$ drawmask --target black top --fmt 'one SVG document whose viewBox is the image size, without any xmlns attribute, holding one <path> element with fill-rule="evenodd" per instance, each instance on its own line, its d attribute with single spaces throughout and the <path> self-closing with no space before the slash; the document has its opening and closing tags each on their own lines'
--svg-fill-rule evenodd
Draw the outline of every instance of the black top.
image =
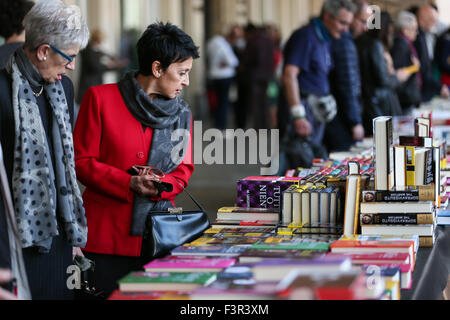
<svg viewBox="0 0 450 320">
<path fill-rule="evenodd" d="M 8 180 L 11 188 L 13 165 L 13 159 L 15 139 L 15 126 L 11 95 L 12 91 L 12 85 L 10 76 L 4 68 L 0 72 L 0 141 L 2 145 L 5 168 L 8 176 Z M 6 221 L 5 218 L 5 209 L 3 205 L 3 200 L 0 193 L 0 268 L 5 267 L 10 268 L 10 262 L 9 245 Z M 50 148 L 52 149 L 51 143 L 52 139 L 50 138 L 52 121 L 51 117 L 52 113 L 51 107 L 44 93 L 36 99 L 44 128 Z M 67 77 L 63 75 L 62 84 L 66 95 L 73 131 L 74 119 L 74 91 L 72 81 Z"/>
<path fill-rule="evenodd" d="M 23 45 L 23 42 L 15 42 L 6 44 L 0 46 L 0 69 L 6 68 L 5 67 L 10 57 L 16 50 L 18 48 L 22 45 Z"/>
<path fill-rule="evenodd" d="M 420 70 L 423 82 L 422 93 L 422 101 L 426 102 L 431 100 L 434 96 L 439 95 L 441 91 L 442 85 L 439 80 L 436 80 L 433 75 L 432 61 L 429 56 L 426 40 L 426 36 L 424 31 L 419 27 L 419 32 L 416 40 L 414 43 L 421 65 Z"/>
</svg>

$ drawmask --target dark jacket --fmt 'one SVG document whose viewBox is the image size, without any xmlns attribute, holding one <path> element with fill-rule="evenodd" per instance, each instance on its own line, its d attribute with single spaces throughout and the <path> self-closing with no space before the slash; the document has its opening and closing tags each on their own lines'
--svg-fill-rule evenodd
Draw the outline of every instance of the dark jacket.
<svg viewBox="0 0 450 320">
<path fill-rule="evenodd" d="M 103 84 L 103 77 L 104 73 L 112 69 L 105 65 L 101 60 L 104 55 L 101 51 L 97 51 L 93 49 L 89 44 L 80 54 L 81 69 L 78 89 L 77 96 L 77 103 L 80 104 L 86 91 L 91 87 Z"/>
<path fill-rule="evenodd" d="M 421 80 L 420 73 L 412 74 L 407 81 L 399 85 L 397 92 L 403 112 L 406 113 L 413 107 L 418 107 L 420 104 L 422 99 L 420 91 L 421 91 Z M 391 50 L 391 54 L 395 70 L 411 66 L 413 63 L 412 57 L 417 55 L 416 50 L 412 51 L 410 44 L 407 39 L 400 35 L 395 38 L 393 47 Z"/>
<path fill-rule="evenodd" d="M 331 91 L 336 100 L 338 109 L 337 115 L 333 121 L 327 124 L 324 142 L 330 151 L 343 151 L 348 150 L 353 143 L 352 127 L 362 123 L 361 88 L 360 71 L 359 66 L 358 53 L 351 33 L 343 33 L 341 38 L 332 40 L 331 50 L 334 67 L 329 75 Z"/>
<path fill-rule="evenodd" d="M 379 116 L 394 116 L 402 114 L 401 107 L 396 92 L 399 82 L 395 74 L 391 75 L 388 69 L 387 63 L 384 56 L 384 46 L 380 41 L 372 37 L 366 33 L 359 37 L 356 41 L 360 62 L 363 104 L 363 123 L 366 133 L 369 134 L 373 131 L 372 120 Z"/>
<path fill-rule="evenodd" d="M 414 44 L 418 54 L 421 65 L 420 69 L 421 75 L 423 81 L 422 92 L 422 101 L 425 102 L 429 101 L 435 96 L 440 94 L 442 86 L 441 82 L 433 77 L 433 72 L 432 61 L 429 56 L 426 41 L 426 36 L 424 31 L 419 27 L 419 32 L 416 40 Z"/>
<path fill-rule="evenodd" d="M 1 46 L 0 47 L 0 70 L 4 68 L 5 68 L 6 65 L 11 55 L 22 45 L 23 45 L 23 42 L 15 42 L 11 43 L 8 43 Z"/>
</svg>

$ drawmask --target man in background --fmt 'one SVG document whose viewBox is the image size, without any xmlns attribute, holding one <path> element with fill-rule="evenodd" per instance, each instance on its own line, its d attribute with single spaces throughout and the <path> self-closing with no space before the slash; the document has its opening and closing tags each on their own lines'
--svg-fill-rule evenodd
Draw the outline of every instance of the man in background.
<svg viewBox="0 0 450 320">
<path fill-rule="evenodd" d="M 320 113 L 313 111 L 314 107 L 307 101 L 313 96 L 321 98 L 325 97 L 329 98 L 331 93 L 328 79 L 329 73 L 333 66 L 330 48 L 332 39 L 339 39 L 343 33 L 348 31 L 353 19 L 354 5 L 346 0 L 325 0 L 320 17 L 312 19 L 309 24 L 295 31 L 288 40 L 284 52 L 284 65 L 282 79 L 282 92 L 284 96 L 280 104 L 279 113 L 279 121 L 280 135 L 288 134 L 290 140 L 297 136 L 309 139 L 312 144 L 322 146 L 322 139 L 324 135 L 325 123 L 328 114 L 323 114 L 320 120 Z M 290 164 L 296 166 L 300 164 Z M 286 130 L 289 126 L 291 129 Z"/>
<path fill-rule="evenodd" d="M 333 39 L 331 46 L 332 58 L 334 63 L 334 67 L 330 74 L 330 84 L 332 93 L 336 100 L 337 104 L 337 116 L 327 125 L 325 134 L 324 143 L 327 147 L 328 151 L 344 151 L 349 150 L 352 144 L 364 138 L 364 130 L 362 122 L 361 84 L 358 54 L 354 39 L 358 37 L 367 31 L 367 22 L 371 15 L 368 1 L 364 0 L 354 0 L 353 2 L 356 6 L 356 10 L 354 18 L 350 28 L 350 32 L 346 32 L 338 39 Z"/>
<path fill-rule="evenodd" d="M 23 45 L 25 38 L 25 32 L 22 23 L 25 16 L 34 4 L 32 1 L 24 0 L 2 0 L 0 3 L 0 36 L 5 39 L 5 44 L 0 47 L 0 69 L 4 68 L 11 55 L 19 46 Z"/>
<path fill-rule="evenodd" d="M 417 9 L 416 13 L 419 26 L 419 32 L 414 45 L 418 54 L 421 66 L 420 69 L 422 80 L 422 101 L 427 102 L 439 95 L 447 99 L 450 95 L 448 87 L 444 85 L 438 80 L 433 77 L 433 61 L 430 52 L 435 49 L 429 47 L 427 39 L 427 34 L 431 34 L 436 25 L 438 20 L 438 12 L 432 5 L 423 5 Z"/>
</svg>

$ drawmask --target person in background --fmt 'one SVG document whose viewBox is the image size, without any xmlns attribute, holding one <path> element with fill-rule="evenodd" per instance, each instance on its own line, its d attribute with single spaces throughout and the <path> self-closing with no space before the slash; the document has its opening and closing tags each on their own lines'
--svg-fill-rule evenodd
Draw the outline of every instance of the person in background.
<svg viewBox="0 0 450 320">
<path fill-rule="evenodd" d="M 72 134 L 74 107 L 74 95 L 72 82 L 65 75 L 68 70 L 74 70 L 76 54 L 85 47 L 89 38 L 89 30 L 81 15 L 78 7 L 65 5 L 61 0 L 38 1 L 23 19 L 26 35 L 24 46 L 20 46 L 10 58 L 5 69 L 0 71 L 0 140 L 3 148 L 5 168 L 11 189 L 16 221 L 30 288 L 32 299 L 73 299 L 74 294 L 67 286 L 68 273 L 67 268 L 71 265 L 75 255 L 83 255 L 79 247 L 84 247 L 87 239 L 87 225 L 81 193 L 78 186 L 75 171 Z"/>
<path fill-rule="evenodd" d="M 245 80 L 248 84 L 248 88 L 250 113 L 252 116 L 252 124 L 249 126 L 255 129 L 268 129 L 270 117 L 268 106 L 267 90 L 269 82 L 273 77 L 274 52 L 275 50 L 273 41 L 270 37 L 265 27 L 257 26 L 248 37 L 246 47 L 240 64 L 244 66 L 245 74 Z"/>
<path fill-rule="evenodd" d="M 373 119 L 379 116 L 397 116 L 402 114 L 400 103 L 396 91 L 397 87 L 409 77 L 408 73 L 402 69 L 395 71 L 389 51 L 393 44 L 394 28 L 393 21 L 389 12 L 383 11 L 380 16 L 380 29 L 375 28 L 368 31 L 356 40 L 356 44 L 358 51 L 360 66 L 362 89 L 363 111 L 363 124 L 366 135 L 371 136 L 373 132 Z"/>
<path fill-rule="evenodd" d="M 450 88 L 450 28 L 438 38 L 436 45 L 435 54 L 435 60 L 441 74 L 441 80 L 443 84 Z"/>
<path fill-rule="evenodd" d="M 280 91 L 281 81 L 281 75 L 283 63 L 283 54 L 281 44 L 281 34 L 279 28 L 275 25 L 272 24 L 267 26 L 268 31 L 269 35 L 272 40 L 274 45 L 273 64 L 273 76 L 269 84 L 268 92 L 267 93 L 268 97 L 269 109 L 269 128 L 274 129 L 278 127 L 277 122 L 278 103 Z"/>
<path fill-rule="evenodd" d="M 5 42 L 0 48 L 0 69 L 4 68 L 9 58 L 15 51 L 18 47 L 22 46 L 25 40 L 25 32 L 22 23 L 24 17 L 34 4 L 32 1 L 24 0 L 2 0 L 0 3 L 0 36 L 4 38 Z"/>
<path fill-rule="evenodd" d="M 88 240 L 84 252 L 87 257 L 95 262 L 93 280 L 98 289 L 103 291 L 107 298 L 117 286 L 117 281 L 131 271 L 138 270 L 151 259 L 142 252 L 142 237 L 147 213 L 153 210 L 161 211 L 174 206 L 174 199 L 186 187 L 194 169 L 192 158 L 192 116 L 189 106 L 180 96 L 183 89 L 189 85 L 189 76 L 194 60 L 199 57 L 198 49 L 189 36 L 176 26 L 163 22 L 150 25 L 137 42 L 139 71 L 128 72 L 119 83 L 90 87 L 83 98 L 74 133 L 75 157 L 77 175 L 81 183 L 86 186 L 83 196 L 89 228 Z M 161 181 L 173 185 L 173 191 L 159 190 L 149 175 L 135 175 L 129 170 L 136 165 L 148 165 L 163 171 L 165 175 Z M 171 138 L 174 131 L 189 134 L 182 139 L 183 152 L 173 152 L 181 143 Z M 144 206 L 145 210 L 135 211 Z"/>
<path fill-rule="evenodd" d="M 225 36 L 221 35 L 216 35 L 208 41 L 207 47 L 208 69 L 208 77 L 211 82 L 212 88 L 217 100 L 217 106 L 215 112 L 215 127 L 221 130 L 226 129 L 228 121 L 228 115 L 230 107 L 230 90 L 236 74 L 236 69 L 239 65 L 239 61 L 233 50 L 232 46 L 235 40 L 234 33 L 229 30 Z"/>
<path fill-rule="evenodd" d="M 440 96 L 446 98 L 450 97 L 450 92 L 447 86 L 443 85 L 440 81 L 434 78 L 433 73 L 433 61 L 430 55 L 430 50 L 427 40 L 427 34 L 432 33 L 433 29 L 436 25 L 438 18 L 437 10 L 432 5 L 421 5 L 417 11 L 417 19 L 419 27 L 418 30 L 419 30 L 416 41 L 414 43 L 420 62 L 420 70 L 422 81 L 422 102 L 427 102 L 436 96 Z"/>
<path fill-rule="evenodd" d="M 350 27 L 350 32 L 346 32 L 338 39 L 333 39 L 331 49 L 334 67 L 330 74 L 330 84 L 333 95 L 336 100 L 338 109 L 337 115 L 326 127 L 324 142 L 329 152 L 336 151 L 344 151 L 349 150 L 352 144 L 363 139 L 365 134 L 362 122 L 361 87 L 360 73 L 358 55 L 354 40 L 362 34 L 367 31 L 367 22 L 370 16 L 368 9 L 369 3 L 363 0 L 353 1 L 356 6 L 356 10 L 354 18 Z"/>
<path fill-rule="evenodd" d="M 353 19 L 354 6 L 351 2 L 344 0 L 328 0 L 324 2 L 320 17 L 312 19 L 309 24 L 295 31 L 286 43 L 284 50 L 284 64 L 282 80 L 283 86 L 278 115 L 278 126 L 280 130 L 280 136 L 288 135 L 288 141 L 297 136 L 309 139 L 316 145 L 321 146 L 325 127 L 325 119 L 318 119 L 313 107 L 307 102 L 311 96 L 318 97 L 330 97 L 330 89 L 328 75 L 333 66 L 330 48 L 332 38 L 340 38 L 343 33 L 348 31 Z M 324 114 L 323 118 L 328 117 Z"/>
<path fill-rule="evenodd" d="M 397 88 L 398 97 L 404 114 L 406 115 L 410 113 L 411 109 L 419 106 L 421 102 L 421 94 L 422 80 L 420 72 L 420 61 L 416 50 L 414 46 L 414 42 L 417 38 L 418 26 L 417 20 L 415 15 L 407 11 L 401 11 L 398 15 L 396 23 L 397 31 L 392 49 L 390 50 L 395 70 L 414 66 L 418 69 L 410 72 L 411 74 L 409 78 Z"/>
<path fill-rule="evenodd" d="M 126 63 L 103 52 L 101 46 L 105 38 L 105 34 L 97 29 L 91 32 L 90 40 L 86 48 L 80 52 L 81 71 L 79 81 L 77 97 L 77 103 L 80 104 L 85 93 L 89 87 L 103 84 L 103 76 L 106 72 L 119 69 L 124 67 Z"/>
<path fill-rule="evenodd" d="M 12 198 L 3 159 L 3 154 L 1 144 L 0 145 L 0 300 L 13 300 L 20 299 L 27 300 L 31 299 L 31 295 L 23 259 L 22 249 L 15 217 Z"/>
</svg>

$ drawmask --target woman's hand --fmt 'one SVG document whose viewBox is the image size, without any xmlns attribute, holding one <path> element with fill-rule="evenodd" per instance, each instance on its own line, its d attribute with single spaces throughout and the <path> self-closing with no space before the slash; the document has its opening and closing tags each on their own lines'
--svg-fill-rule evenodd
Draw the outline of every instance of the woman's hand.
<svg viewBox="0 0 450 320">
<path fill-rule="evenodd" d="M 5 283 L 6 283 L 12 280 L 12 275 L 10 271 L 8 270 L 0 269 L 0 284 Z M 0 288 L 0 300 L 17 300 L 19 299 L 8 291 L 4 290 L 5 289 Z"/>
<path fill-rule="evenodd" d="M 130 185 L 130 189 L 141 196 L 155 196 L 158 194 L 158 190 L 155 186 L 153 182 L 152 177 L 147 175 L 141 175 L 139 176 L 132 176 L 131 178 Z"/>
<path fill-rule="evenodd" d="M 76 256 L 79 256 L 84 257 L 84 255 L 81 249 L 82 248 L 77 247 L 73 247 L 72 256 L 72 261 L 74 260 Z"/>
</svg>

